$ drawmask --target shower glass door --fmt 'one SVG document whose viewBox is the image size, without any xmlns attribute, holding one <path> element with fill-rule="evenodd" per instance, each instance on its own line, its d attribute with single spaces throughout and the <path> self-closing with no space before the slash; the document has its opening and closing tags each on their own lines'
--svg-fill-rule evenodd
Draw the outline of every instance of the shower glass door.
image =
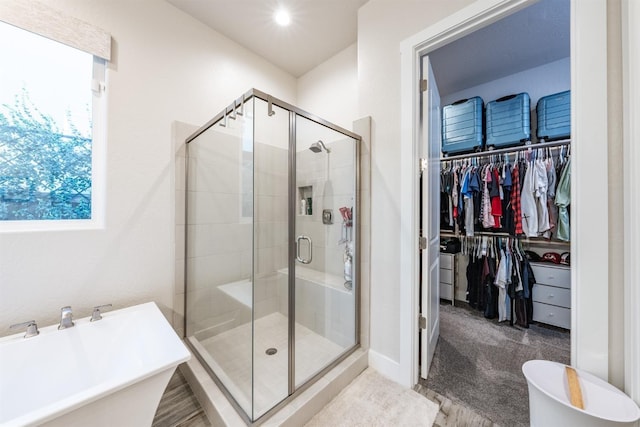
<svg viewBox="0 0 640 427">
<path fill-rule="evenodd" d="M 357 283 L 354 276 L 355 268 L 355 224 L 356 140 L 320 123 L 295 114 L 295 141 L 296 147 L 295 170 L 295 260 L 290 264 L 295 266 L 295 328 L 294 332 L 295 376 L 295 388 L 300 386 L 356 344 L 356 322 L 355 299 Z"/>
<path fill-rule="evenodd" d="M 186 340 L 194 353 L 248 424 L 258 420 L 293 394 L 306 382 L 354 349 L 357 343 L 357 294 L 356 211 L 357 139 L 335 130 L 339 128 L 314 118 L 292 106 L 253 89 L 235 101 L 187 140 L 185 240 L 185 324 Z"/>
</svg>

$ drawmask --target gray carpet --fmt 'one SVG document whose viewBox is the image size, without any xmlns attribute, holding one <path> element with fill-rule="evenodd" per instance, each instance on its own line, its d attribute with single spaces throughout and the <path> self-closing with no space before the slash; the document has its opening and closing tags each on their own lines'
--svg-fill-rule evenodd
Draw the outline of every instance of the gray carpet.
<svg viewBox="0 0 640 427">
<path fill-rule="evenodd" d="M 526 382 L 521 370 L 522 364 L 528 360 L 537 359 L 551 360 L 566 364 L 570 363 L 570 334 L 563 330 L 532 325 L 528 330 L 510 326 L 507 322 L 499 323 L 495 320 L 486 319 L 478 312 L 468 307 L 453 307 L 449 304 L 440 304 L 440 336 L 427 381 L 420 384 L 458 403 L 467 406 L 497 424 L 503 426 L 529 426 L 528 392 Z"/>
</svg>

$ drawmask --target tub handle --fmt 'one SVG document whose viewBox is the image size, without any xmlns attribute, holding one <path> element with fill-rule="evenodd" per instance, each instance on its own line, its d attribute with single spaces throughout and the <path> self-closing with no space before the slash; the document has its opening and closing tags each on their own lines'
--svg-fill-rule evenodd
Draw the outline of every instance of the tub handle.
<svg viewBox="0 0 640 427">
<path fill-rule="evenodd" d="M 36 323 L 34 319 L 29 321 L 23 322 L 11 325 L 10 329 L 25 327 L 27 328 L 25 333 L 24 338 L 28 338 L 39 335 L 39 331 Z"/>
<path fill-rule="evenodd" d="M 296 242 L 296 260 L 301 263 L 304 264 L 310 264 L 312 261 L 312 241 L 310 237 L 303 235 L 301 235 L 297 237 Z M 306 240 L 308 241 L 309 249 L 309 257 L 307 258 L 302 258 L 300 254 L 301 242 L 301 240 Z"/>
<path fill-rule="evenodd" d="M 106 305 L 102 305 L 94 307 L 93 310 L 92 316 L 90 320 L 91 322 L 103 319 L 100 310 L 106 308 L 112 307 L 112 304 L 104 304 Z"/>
</svg>

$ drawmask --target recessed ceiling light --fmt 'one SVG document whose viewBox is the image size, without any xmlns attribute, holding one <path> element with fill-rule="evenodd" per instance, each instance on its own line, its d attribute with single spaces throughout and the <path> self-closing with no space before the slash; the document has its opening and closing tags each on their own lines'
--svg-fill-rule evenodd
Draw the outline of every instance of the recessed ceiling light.
<svg viewBox="0 0 640 427">
<path fill-rule="evenodd" d="M 287 10 L 281 9 L 275 13 L 274 18 L 277 24 L 281 26 L 287 26 L 291 23 L 291 19 L 289 14 Z"/>
</svg>

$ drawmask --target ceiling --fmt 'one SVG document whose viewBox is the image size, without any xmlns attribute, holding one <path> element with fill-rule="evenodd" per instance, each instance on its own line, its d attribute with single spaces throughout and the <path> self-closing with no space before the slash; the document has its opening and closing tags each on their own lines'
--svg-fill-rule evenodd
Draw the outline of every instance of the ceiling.
<svg viewBox="0 0 640 427">
<path fill-rule="evenodd" d="M 444 96 L 471 87 L 570 56 L 570 0 L 544 0 L 444 46 L 429 54 L 440 94 Z"/>
<path fill-rule="evenodd" d="M 266 59 L 295 77 L 301 76 L 355 42 L 357 38 L 357 10 L 369 0 L 166 0 L 170 3 L 227 37 Z M 281 27 L 274 22 L 273 15 L 280 6 L 287 8 L 291 15 L 291 26 Z"/>
<path fill-rule="evenodd" d="M 170 3 L 222 34 L 271 62 L 295 77 L 299 77 L 355 42 L 357 38 L 357 10 L 369 0 L 166 0 Z M 441 48 L 429 54 L 436 76 L 441 95 L 445 95 L 492 80 L 570 56 L 570 0 L 542 0 L 537 3 Z M 289 27 L 280 27 L 273 21 L 273 15 L 280 5 L 289 9 L 293 21 Z M 401 2 L 414 0 L 395 0 L 400 8 Z"/>
</svg>

